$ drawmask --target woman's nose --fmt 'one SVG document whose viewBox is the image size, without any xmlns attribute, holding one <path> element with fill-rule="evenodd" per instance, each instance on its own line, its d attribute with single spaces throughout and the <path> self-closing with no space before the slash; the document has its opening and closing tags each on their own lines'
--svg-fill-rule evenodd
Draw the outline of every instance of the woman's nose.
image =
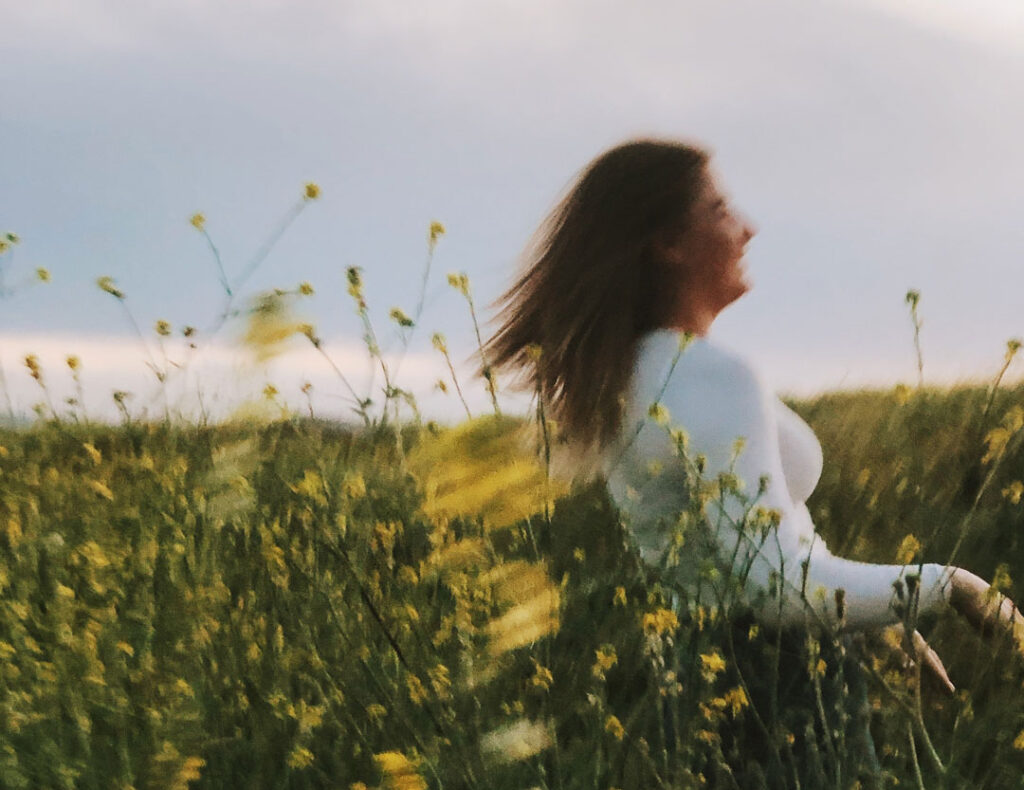
<svg viewBox="0 0 1024 790">
<path fill-rule="evenodd" d="M 757 232 L 757 228 L 751 220 L 747 216 L 742 217 L 743 230 L 745 238 L 745 241 L 750 241 Z"/>
</svg>

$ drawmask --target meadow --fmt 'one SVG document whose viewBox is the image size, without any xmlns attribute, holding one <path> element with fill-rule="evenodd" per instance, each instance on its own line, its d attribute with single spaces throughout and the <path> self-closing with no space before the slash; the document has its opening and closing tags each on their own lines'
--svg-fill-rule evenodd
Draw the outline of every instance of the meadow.
<svg viewBox="0 0 1024 790">
<path fill-rule="evenodd" d="M 958 691 L 946 695 L 888 635 L 768 631 L 731 601 L 688 601 L 673 592 L 670 570 L 644 565 L 602 484 L 559 479 L 550 463 L 558 428 L 540 411 L 528 417 L 500 415 L 498 378 L 459 382 L 443 336 L 431 338 L 453 399 L 469 386 L 486 387 L 496 412 L 449 427 L 420 419 L 413 395 L 393 380 L 370 318 L 361 271 L 348 269 L 348 293 L 385 384 L 379 394 L 355 393 L 339 368 L 339 386 L 351 395 L 354 420 L 344 424 L 280 405 L 271 387 L 262 396 L 282 407 L 274 418 L 215 422 L 141 419 L 121 396 L 119 425 L 89 421 L 74 397 L 58 410 L 37 359 L 23 360 L 43 398 L 29 426 L 0 429 L 0 788 L 347 788 L 851 788 L 855 787 L 1012 788 L 1024 786 L 1024 657 L 1008 636 L 979 637 L 954 613 L 921 618 L 908 606 L 905 625 L 920 629 L 943 658 Z M 808 507 L 827 545 L 841 555 L 877 562 L 954 562 L 984 576 L 1017 601 L 1024 596 L 1024 384 L 1001 384 L 1021 344 L 1009 341 L 1000 374 L 993 382 L 944 390 L 925 386 L 827 394 L 789 404 L 813 427 L 824 448 L 826 467 Z M 313 326 L 292 321 L 286 304 L 313 286 L 260 294 L 238 309 L 242 284 L 273 246 L 273 240 L 231 281 L 200 214 L 191 223 L 206 238 L 226 291 L 223 317 L 245 321 L 247 343 L 269 354 L 286 338 L 301 334 L 333 364 Z M 389 315 L 404 347 L 420 319 L 422 299 L 411 316 L 395 307 Z M 450 273 L 448 282 L 477 320 L 468 277 Z M 276 235 L 320 192 L 311 183 Z M 97 284 L 127 310 L 126 296 L 109 277 Z M 433 223 L 424 285 L 443 226 Z M 178 372 L 153 364 L 157 387 Z M 907 294 L 916 337 L 919 294 Z M 157 320 L 152 337 L 169 337 L 171 325 Z M 207 339 L 188 326 L 180 332 L 197 344 Z"/>
</svg>

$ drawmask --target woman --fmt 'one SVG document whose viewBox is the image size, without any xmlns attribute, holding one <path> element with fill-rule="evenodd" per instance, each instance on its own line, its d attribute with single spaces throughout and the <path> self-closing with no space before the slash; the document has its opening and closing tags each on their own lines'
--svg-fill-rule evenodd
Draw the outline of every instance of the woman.
<svg viewBox="0 0 1024 790">
<path fill-rule="evenodd" d="M 717 315 L 751 288 L 742 258 L 755 229 L 730 203 L 704 149 L 678 142 L 647 139 L 619 144 L 594 160 L 540 228 L 529 266 L 502 298 L 501 326 L 484 349 L 495 367 L 519 370 L 558 424 L 578 467 L 602 473 L 646 560 L 666 564 L 682 592 L 714 606 L 741 602 L 766 625 L 859 630 L 914 622 L 916 613 L 951 605 L 981 630 L 994 619 L 1016 631 L 1024 620 L 1008 598 L 990 594 L 988 583 L 964 569 L 939 565 L 876 565 L 834 557 L 816 534 L 805 503 L 821 473 L 822 451 L 811 429 L 768 390 L 749 361 L 716 343 L 708 333 Z M 939 659 L 914 630 L 915 651 L 951 691 L 952 687 Z M 701 488 L 701 479 L 718 484 L 716 489 Z M 694 511 L 695 494 L 704 504 Z"/>
</svg>

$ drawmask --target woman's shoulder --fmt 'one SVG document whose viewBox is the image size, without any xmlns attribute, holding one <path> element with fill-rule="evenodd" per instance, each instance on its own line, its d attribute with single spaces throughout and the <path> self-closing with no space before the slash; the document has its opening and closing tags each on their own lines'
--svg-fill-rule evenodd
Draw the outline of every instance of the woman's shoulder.
<svg viewBox="0 0 1024 790">
<path fill-rule="evenodd" d="M 764 390 L 764 381 L 756 367 L 746 354 L 710 336 L 688 336 L 678 330 L 658 329 L 645 335 L 641 340 L 638 348 L 635 373 L 639 389 L 646 393 L 661 384 L 697 390 Z"/>
</svg>

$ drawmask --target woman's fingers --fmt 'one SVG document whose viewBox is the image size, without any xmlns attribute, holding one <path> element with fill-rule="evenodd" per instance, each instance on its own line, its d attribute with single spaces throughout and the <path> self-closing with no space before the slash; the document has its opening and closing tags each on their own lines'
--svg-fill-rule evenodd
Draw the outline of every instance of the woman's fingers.
<svg viewBox="0 0 1024 790">
<path fill-rule="evenodd" d="M 913 632 L 911 642 L 915 659 L 911 659 L 903 648 L 905 630 L 902 622 L 890 627 L 895 637 L 894 643 L 901 645 L 898 649 L 904 656 L 907 661 L 917 660 L 928 669 L 931 675 L 946 692 L 950 694 L 955 693 L 955 687 L 950 679 L 942 661 L 938 654 L 927 643 L 923 636 L 917 630 Z"/>
<path fill-rule="evenodd" d="M 978 631 L 983 634 L 990 633 L 994 627 L 1008 630 L 1013 636 L 1019 648 L 1024 646 L 1024 617 L 1011 600 L 994 589 L 980 577 L 963 569 L 956 569 L 951 578 L 952 583 L 950 604 L 967 618 Z"/>
</svg>

